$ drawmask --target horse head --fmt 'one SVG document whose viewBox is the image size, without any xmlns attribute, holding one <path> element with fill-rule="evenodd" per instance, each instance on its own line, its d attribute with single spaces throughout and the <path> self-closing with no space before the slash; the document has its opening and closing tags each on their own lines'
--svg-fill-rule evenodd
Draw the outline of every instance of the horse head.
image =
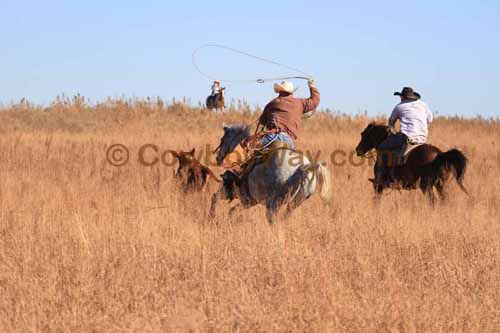
<svg viewBox="0 0 500 333">
<path fill-rule="evenodd" d="M 179 152 L 174 151 L 173 154 L 177 159 L 179 163 L 179 166 L 176 175 L 177 178 L 180 178 L 184 176 L 189 168 L 192 164 L 197 162 L 196 158 L 195 157 L 195 148 L 191 149 L 193 150 L 187 151 L 177 151 Z"/>
<path fill-rule="evenodd" d="M 361 139 L 359 143 L 356 148 L 356 152 L 358 156 L 362 156 L 372 149 L 376 148 L 383 141 L 389 136 L 390 130 L 388 126 L 380 124 L 376 124 L 375 122 L 371 122 L 365 129 L 361 134 Z"/>
<path fill-rule="evenodd" d="M 250 135 L 250 128 L 245 125 L 223 125 L 224 134 L 221 139 L 218 147 L 215 152 L 217 153 L 216 160 L 218 165 L 221 165 L 223 161 L 227 154 L 231 153 L 236 147 L 236 146 Z"/>
</svg>

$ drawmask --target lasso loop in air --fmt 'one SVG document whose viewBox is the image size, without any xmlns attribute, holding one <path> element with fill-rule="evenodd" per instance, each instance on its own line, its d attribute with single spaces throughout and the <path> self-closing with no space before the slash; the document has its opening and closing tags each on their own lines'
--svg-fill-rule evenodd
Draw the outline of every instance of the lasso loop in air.
<svg viewBox="0 0 500 333">
<path fill-rule="evenodd" d="M 286 65 L 273 60 L 266 59 L 234 48 L 219 44 L 204 44 L 193 51 L 192 56 L 192 61 L 193 65 L 198 72 L 203 76 L 213 81 L 216 80 L 227 83 L 231 84 L 240 83 L 264 83 L 269 81 L 273 81 L 291 79 L 297 79 L 310 80 L 313 76 L 297 68 Z M 216 78 L 212 76 L 207 74 L 201 70 L 196 61 L 196 55 L 201 49 L 211 47 L 224 49 L 236 53 L 270 64 L 292 71 L 293 71 L 301 74 L 305 76 L 290 76 L 284 77 L 262 78 L 246 80 L 231 80 Z"/>
</svg>

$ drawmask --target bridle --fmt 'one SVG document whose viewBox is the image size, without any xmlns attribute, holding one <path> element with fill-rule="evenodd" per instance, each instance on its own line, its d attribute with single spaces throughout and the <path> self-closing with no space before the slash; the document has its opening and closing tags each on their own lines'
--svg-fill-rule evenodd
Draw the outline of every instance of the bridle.
<svg viewBox="0 0 500 333">
<path fill-rule="evenodd" d="M 376 162 L 377 155 L 376 148 L 374 147 L 362 155 L 362 157 L 367 158 L 373 161 L 374 162 Z M 387 127 L 386 131 L 388 136 L 392 132 L 392 128 L 391 127 Z"/>
<path fill-rule="evenodd" d="M 222 144 L 222 142 L 216 147 L 218 148 L 214 148 L 216 149 L 212 151 L 213 154 L 217 153 L 221 148 Z"/>
</svg>

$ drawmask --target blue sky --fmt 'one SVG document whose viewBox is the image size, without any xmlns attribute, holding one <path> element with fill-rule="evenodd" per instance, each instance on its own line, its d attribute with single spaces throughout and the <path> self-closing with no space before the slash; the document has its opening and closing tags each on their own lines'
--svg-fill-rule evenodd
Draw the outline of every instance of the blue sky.
<svg viewBox="0 0 500 333">
<path fill-rule="evenodd" d="M 322 106 L 349 113 L 367 110 L 372 114 L 388 113 L 397 101 L 391 94 L 405 85 L 412 86 L 421 93 L 432 109 L 442 115 L 485 116 L 498 116 L 500 111 L 494 102 L 500 86 L 500 1 L 423 1 L 403 3 L 399 1 L 169 1 L 20 1 L 0 0 L 0 102 L 5 104 L 26 97 L 37 103 L 47 103 L 60 93 L 72 94 L 79 92 L 95 101 L 108 96 L 135 96 L 190 97 L 194 103 L 205 98 L 211 83 L 195 70 L 190 60 L 194 49 L 207 42 L 220 43 L 294 66 L 314 75 L 322 94 Z M 291 73 L 218 49 L 206 49 L 198 54 L 200 66 L 211 74 L 222 78 L 253 79 L 261 76 L 286 75 Z M 245 98 L 252 104 L 262 105 L 274 96 L 271 83 L 228 86 L 228 97 Z M 297 81 L 299 88 L 298 95 L 307 95 L 305 82 Z"/>
</svg>

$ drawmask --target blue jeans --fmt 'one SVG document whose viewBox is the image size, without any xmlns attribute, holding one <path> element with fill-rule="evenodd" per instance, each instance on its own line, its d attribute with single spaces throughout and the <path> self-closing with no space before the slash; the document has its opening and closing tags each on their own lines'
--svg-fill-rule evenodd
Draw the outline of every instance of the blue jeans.
<svg viewBox="0 0 500 333">
<path fill-rule="evenodd" d="M 276 140 L 278 140 L 287 143 L 287 144 L 291 149 L 295 149 L 295 145 L 292 138 L 286 133 L 284 132 L 280 132 L 278 133 L 269 133 L 265 135 L 261 142 L 263 147 L 267 147 L 270 144 Z"/>
<path fill-rule="evenodd" d="M 385 151 L 396 150 L 401 148 L 405 145 L 407 141 L 407 137 L 405 134 L 401 133 L 397 133 L 392 135 L 391 135 L 380 144 L 377 148 L 378 150 Z"/>
<path fill-rule="evenodd" d="M 391 171 L 395 163 L 395 156 L 394 152 L 403 148 L 407 143 L 408 138 L 405 134 L 401 133 L 397 133 L 392 135 L 391 135 L 386 139 L 377 147 L 377 151 L 381 154 L 381 164 L 378 164 L 378 176 L 379 180 L 385 180 L 387 177 L 387 170 L 390 166 Z"/>
</svg>

